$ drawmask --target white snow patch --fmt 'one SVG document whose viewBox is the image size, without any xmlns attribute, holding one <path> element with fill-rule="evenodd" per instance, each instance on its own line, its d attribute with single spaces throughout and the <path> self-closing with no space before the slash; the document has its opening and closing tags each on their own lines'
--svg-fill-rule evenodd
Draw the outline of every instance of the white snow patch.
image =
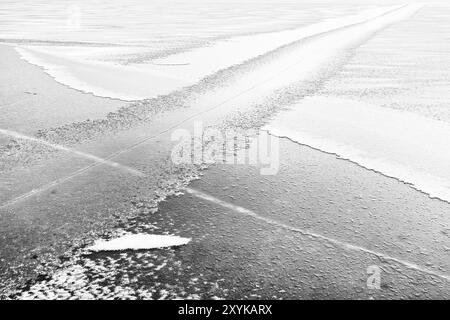
<svg viewBox="0 0 450 320">
<path fill-rule="evenodd" d="M 185 238 L 176 236 L 166 235 L 135 234 L 129 234 L 110 240 L 99 240 L 95 242 L 93 246 L 89 247 L 88 250 L 93 251 L 109 251 L 132 250 L 138 250 L 159 248 L 184 245 L 190 242 L 192 240 L 189 238 Z"/>
<path fill-rule="evenodd" d="M 427 118 L 410 112 L 400 111 L 352 100 L 323 97 L 310 97 L 304 99 L 290 110 L 279 114 L 267 125 L 263 129 L 278 137 L 286 137 L 292 140 L 339 156 L 357 163 L 362 166 L 382 173 L 408 183 L 417 189 L 442 200 L 450 201 L 450 151 L 448 147 L 450 134 L 450 124 Z"/>
</svg>

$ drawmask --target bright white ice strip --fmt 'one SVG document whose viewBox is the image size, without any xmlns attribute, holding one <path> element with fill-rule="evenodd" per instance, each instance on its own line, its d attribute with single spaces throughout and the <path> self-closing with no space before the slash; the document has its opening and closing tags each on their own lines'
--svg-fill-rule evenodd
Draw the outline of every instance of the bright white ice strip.
<svg viewBox="0 0 450 320">
<path fill-rule="evenodd" d="M 137 176 L 145 176 L 143 173 L 133 168 L 105 159 L 96 156 L 91 154 L 80 151 L 60 145 L 51 143 L 44 140 L 29 136 L 13 131 L 4 129 L 0 129 L 0 134 L 1 134 L 15 138 L 20 139 L 31 141 L 54 149 L 71 153 L 83 158 L 95 161 L 95 162 L 107 165 L 114 168 L 122 170 Z"/>
<path fill-rule="evenodd" d="M 294 141 L 337 155 L 341 158 L 350 160 L 366 168 L 371 169 L 410 184 L 415 188 L 440 199 L 450 201 L 450 124 L 428 118 L 412 113 L 390 109 L 351 100 L 320 97 L 311 97 L 305 99 L 290 110 L 278 115 L 267 125 L 263 128 L 275 136 L 286 137 Z"/>
<path fill-rule="evenodd" d="M 176 236 L 166 235 L 137 234 L 136 234 L 128 234 L 121 237 L 110 240 L 99 240 L 94 243 L 94 245 L 86 249 L 93 251 L 109 251 L 132 250 L 138 250 L 151 249 L 184 245 L 190 242 L 192 240 L 189 238 L 185 238 Z"/>
<path fill-rule="evenodd" d="M 102 48 L 62 46 L 21 46 L 16 48 L 23 58 L 33 64 L 43 67 L 45 71 L 59 82 L 79 90 L 99 96 L 128 100 L 138 100 L 168 93 L 172 91 L 194 83 L 206 76 L 231 66 L 242 63 L 252 58 L 259 56 L 283 46 L 299 40 L 370 20 L 379 17 L 395 9 L 404 12 L 416 11 L 418 7 L 412 5 L 406 7 L 396 6 L 384 7 L 367 10 L 359 14 L 329 20 L 298 29 L 248 36 L 242 36 L 219 42 L 209 47 L 205 47 L 182 53 L 173 55 L 164 59 L 155 60 L 151 63 L 120 65 L 104 61 L 103 57 L 110 58 L 121 53 L 130 53 L 130 48 Z M 145 48 L 133 48 L 138 52 L 144 52 Z"/>
<path fill-rule="evenodd" d="M 16 49 L 21 57 L 30 63 L 42 67 L 52 77 L 58 82 L 86 93 L 91 93 L 97 96 L 119 99 L 128 101 L 139 100 L 169 92 L 173 89 L 186 86 L 190 83 L 181 79 L 174 78 L 157 70 L 150 65 L 118 65 L 108 62 L 93 61 L 89 59 L 73 58 L 65 54 L 52 54 L 51 51 L 60 52 L 53 47 L 28 47 L 16 47 Z"/>
</svg>

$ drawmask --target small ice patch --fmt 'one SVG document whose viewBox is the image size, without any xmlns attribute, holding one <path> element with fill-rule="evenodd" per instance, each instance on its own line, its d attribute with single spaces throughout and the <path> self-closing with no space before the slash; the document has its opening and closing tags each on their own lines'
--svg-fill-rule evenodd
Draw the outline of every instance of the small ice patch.
<svg viewBox="0 0 450 320">
<path fill-rule="evenodd" d="M 93 251 L 108 251 L 131 250 L 138 250 L 159 248 L 184 245 L 190 242 L 192 240 L 189 238 L 185 238 L 176 236 L 166 235 L 135 234 L 129 234 L 110 240 L 97 240 L 94 245 L 88 248 L 88 250 Z"/>
</svg>

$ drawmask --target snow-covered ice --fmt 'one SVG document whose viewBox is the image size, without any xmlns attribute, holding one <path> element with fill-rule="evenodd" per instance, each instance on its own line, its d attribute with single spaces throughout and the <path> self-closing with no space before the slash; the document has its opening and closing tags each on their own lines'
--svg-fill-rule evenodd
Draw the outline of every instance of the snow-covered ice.
<svg viewBox="0 0 450 320">
<path fill-rule="evenodd" d="M 372 32 L 383 27 L 388 24 L 406 17 L 415 12 L 421 6 L 411 5 L 406 7 L 396 6 L 378 7 L 363 11 L 357 14 L 327 20 L 296 29 L 235 37 L 218 42 L 213 45 L 175 54 L 164 58 L 142 63 L 119 64 L 113 61 L 108 61 L 113 56 L 120 56 L 124 54 L 129 54 L 131 49 L 140 54 L 146 48 L 138 47 L 108 47 L 104 48 L 92 47 L 42 45 L 38 46 L 21 45 L 16 48 L 24 60 L 41 67 L 58 82 L 79 90 L 99 96 L 128 100 L 139 100 L 153 97 L 171 92 L 196 83 L 203 78 L 216 72 L 245 62 L 251 59 L 267 53 L 289 44 L 314 36 L 352 26 L 362 24 L 357 32 Z"/>
</svg>

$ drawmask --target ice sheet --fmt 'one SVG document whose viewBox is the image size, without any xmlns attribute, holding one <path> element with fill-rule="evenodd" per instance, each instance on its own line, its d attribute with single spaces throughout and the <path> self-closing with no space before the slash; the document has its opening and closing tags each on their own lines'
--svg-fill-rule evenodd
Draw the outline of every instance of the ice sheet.
<svg viewBox="0 0 450 320">
<path fill-rule="evenodd" d="M 431 196 L 450 201 L 450 148 L 449 150 L 450 124 L 427 118 L 413 113 L 391 109 L 352 100 L 322 97 L 308 97 L 288 111 L 277 116 L 263 129 L 278 137 L 286 137 L 294 141 L 337 155 L 341 158 L 350 160 L 362 166 L 382 173 L 410 184 L 415 188 L 427 193 Z"/>
</svg>

